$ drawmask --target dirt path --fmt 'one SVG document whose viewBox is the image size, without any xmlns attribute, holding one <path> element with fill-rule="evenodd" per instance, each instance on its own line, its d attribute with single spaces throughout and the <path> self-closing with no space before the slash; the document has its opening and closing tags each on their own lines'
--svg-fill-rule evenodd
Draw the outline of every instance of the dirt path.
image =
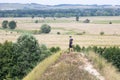
<svg viewBox="0 0 120 80">
<path fill-rule="evenodd" d="M 62 54 L 58 61 L 55 62 L 55 64 L 51 65 L 45 72 L 41 77 L 41 79 L 39 80 L 105 80 L 103 76 L 101 76 L 101 74 L 95 69 L 91 63 L 85 56 L 83 53 L 72 53 L 66 54 L 67 53 L 63 54 Z"/>
<path fill-rule="evenodd" d="M 81 58 L 84 63 L 84 65 L 79 66 L 79 68 L 83 67 L 81 68 L 87 71 L 91 74 L 95 76 L 98 80 L 105 80 L 103 76 L 101 76 L 101 74 L 95 69 L 91 63 L 85 56 L 83 53 L 80 53 L 79 57 Z"/>
</svg>

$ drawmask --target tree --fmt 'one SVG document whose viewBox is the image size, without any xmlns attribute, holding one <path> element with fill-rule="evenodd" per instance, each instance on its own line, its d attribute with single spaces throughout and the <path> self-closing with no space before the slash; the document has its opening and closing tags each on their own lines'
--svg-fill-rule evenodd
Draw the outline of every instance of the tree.
<svg viewBox="0 0 120 80">
<path fill-rule="evenodd" d="M 44 45 L 39 45 L 37 40 L 36 40 L 34 36 L 28 34 L 24 34 L 22 35 L 18 38 L 16 43 L 14 43 L 6 41 L 6 42 L 2 44 L 0 42 L 0 80 L 22 80 L 24 76 L 26 76 L 37 64 L 38 63 L 44 59 L 52 54 L 48 48 Z"/>
<path fill-rule="evenodd" d="M 34 36 L 28 34 L 24 34 L 22 35 L 17 39 L 17 43 L 14 44 L 14 51 L 15 57 L 13 58 L 17 61 L 13 61 L 15 62 L 17 66 L 15 68 L 17 72 L 18 76 L 20 79 L 24 77 L 23 76 L 27 75 L 27 74 L 29 71 L 30 70 L 34 68 L 34 67 L 37 63 L 37 62 L 41 61 L 41 52 L 38 42 Z M 17 76 L 16 73 L 15 75 Z"/>
<path fill-rule="evenodd" d="M 79 16 L 77 14 L 76 19 L 76 21 L 79 21 Z"/>
<path fill-rule="evenodd" d="M 6 20 L 5 19 L 2 23 L 2 27 L 5 28 L 9 27 L 8 26 L 8 21 Z"/>
<path fill-rule="evenodd" d="M 48 24 L 43 24 L 41 27 L 41 32 L 44 33 L 49 33 L 51 30 L 51 26 L 47 25 Z"/>
<path fill-rule="evenodd" d="M 24 34 L 22 35 L 18 38 L 17 43 L 19 46 L 20 48 L 21 46 L 22 50 L 23 52 L 26 48 L 28 51 L 28 52 L 33 53 L 37 51 L 38 49 L 39 51 L 39 46 L 38 42 L 35 37 L 29 34 Z"/>
<path fill-rule="evenodd" d="M 17 26 L 15 21 L 10 21 L 9 24 L 9 28 L 11 29 L 15 29 L 16 27 Z"/>
<path fill-rule="evenodd" d="M 33 20 L 35 16 L 34 15 L 30 16 L 32 17 Z"/>
</svg>

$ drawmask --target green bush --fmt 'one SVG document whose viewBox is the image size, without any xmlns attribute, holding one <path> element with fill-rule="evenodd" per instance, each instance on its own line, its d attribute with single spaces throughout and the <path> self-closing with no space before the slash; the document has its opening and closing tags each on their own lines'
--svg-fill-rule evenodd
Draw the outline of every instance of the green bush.
<svg viewBox="0 0 120 80">
<path fill-rule="evenodd" d="M 34 36 L 28 34 L 24 34 L 22 35 L 18 38 L 18 39 L 16 43 L 8 42 L 7 41 L 3 44 L 0 44 L 0 80 L 20 80 L 30 72 L 37 64 L 38 63 L 47 57 L 51 55 L 51 53 L 49 49 L 44 45 L 39 45 L 37 40 L 36 40 Z"/>
<path fill-rule="evenodd" d="M 120 48 L 118 47 L 112 47 L 105 49 L 105 50 L 103 54 L 103 58 L 104 57 L 110 62 L 112 62 L 120 71 Z"/>
<path fill-rule="evenodd" d="M 74 46 L 74 51 L 80 52 L 81 50 L 80 46 L 78 44 Z"/>
<path fill-rule="evenodd" d="M 110 48 L 102 47 L 104 48 L 95 46 L 93 48 L 94 51 L 104 57 L 108 62 L 112 62 L 114 66 L 116 66 L 120 71 L 120 48 L 118 47 L 108 47 Z"/>
<path fill-rule="evenodd" d="M 35 23 L 38 23 L 40 21 L 36 20 L 35 19 Z"/>
<path fill-rule="evenodd" d="M 55 53 L 61 50 L 60 47 L 51 47 L 50 50 L 51 52 Z"/>
<path fill-rule="evenodd" d="M 82 22 L 84 23 L 90 23 L 90 21 L 91 20 L 87 19 Z"/>
<path fill-rule="evenodd" d="M 14 29 L 18 26 L 17 25 L 15 21 L 10 21 L 9 23 L 9 27 L 10 29 Z"/>
<path fill-rule="evenodd" d="M 8 26 L 8 21 L 6 20 L 5 19 L 2 23 L 2 27 L 5 28 L 9 27 Z"/>
<path fill-rule="evenodd" d="M 51 26 L 47 25 L 48 24 L 43 24 L 41 27 L 41 32 L 44 33 L 50 33 L 51 29 Z"/>
<path fill-rule="evenodd" d="M 104 35 L 105 33 L 104 32 L 100 32 L 100 35 Z"/>
<path fill-rule="evenodd" d="M 56 33 L 59 35 L 62 33 L 58 32 Z"/>
</svg>

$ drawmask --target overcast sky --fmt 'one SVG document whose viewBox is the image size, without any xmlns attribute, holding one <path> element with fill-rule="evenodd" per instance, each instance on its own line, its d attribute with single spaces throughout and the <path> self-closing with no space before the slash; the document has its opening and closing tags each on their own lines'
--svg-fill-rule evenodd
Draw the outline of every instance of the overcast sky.
<svg viewBox="0 0 120 80">
<path fill-rule="evenodd" d="M 107 4 L 116 5 L 120 5 L 120 0 L 0 0 L 0 3 L 37 3 L 41 4 L 50 5 L 63 4 L 101 4 L 99 5 Z"/>
</svg>

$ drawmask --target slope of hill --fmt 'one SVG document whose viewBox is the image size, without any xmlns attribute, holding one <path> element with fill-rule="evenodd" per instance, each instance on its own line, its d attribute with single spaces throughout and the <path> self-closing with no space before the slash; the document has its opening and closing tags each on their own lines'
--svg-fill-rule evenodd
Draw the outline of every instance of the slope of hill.
<svg viewBox="0 0 120 80">
<path fill-rule="evenodd" d="M 89 61 L 85 56 L 84 54 L 80 53 L 72 53 L 68 54 L 64 54 L 60 57 L 58 61 L 47 69 L 46 71 L 39 80 L 105 80 L 103 76 L 101 76 L 101 74 L 95 69 L 94 69 L 92 65 Z"/>
<path fill-rule="evenodd" d="M 13 3 L 0 3 L 0 10 L 12 10 L 23 9 L 27 10 L 25 9 L 35 9 L 39 10 L 50 9 L 73 9 L 82 8 L 83 9 L 88 8 L 86 9 L 91 8 L 120 8 L 120 5 L 114 5 L 116 6 L 108 5 L 88 5 L 74 4 L 66 4 L 52 5 L 45 5 L 33 3 L 29 4 Z"/>
<path fill-rule="evenodd" d="M 120 75 L 116 68 L 112 65 L 111 64 L 111 63 L 106 62 L 106 60 L 102 58 L 97 54 L 93 53 L 95 52 L 90 52 L 89 54 L 89 52 L 86 54 L 73 52 L 68 54 L 69 53 L 64 52 L 61 52 L 57 53 L 49 57 L 36 66 L 23 80 L 118 80 L 120 79 Z"/>
</svg>

